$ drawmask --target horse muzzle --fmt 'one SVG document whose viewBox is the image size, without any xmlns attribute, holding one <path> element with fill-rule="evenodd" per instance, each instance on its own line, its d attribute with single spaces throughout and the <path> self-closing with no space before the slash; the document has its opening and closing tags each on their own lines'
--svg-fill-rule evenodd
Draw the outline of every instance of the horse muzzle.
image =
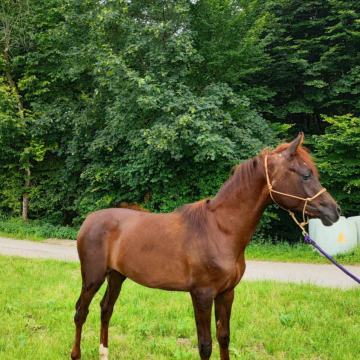
<svg viewBox="0 0 360 360">
<path fill-rule="evenodd" d="M 306 212 L 310 217 L 315 218 L 319 218 L 325 226 L 330 226 L 334 223 L 337 222 L 340 216 L 340 208 L 336 203 L 334 200 L 332 203 L 327 204 L 321 203 L 317 206 L 311 205 L 313 204 L 308 204 L 306 211 Z"/>
</svg>

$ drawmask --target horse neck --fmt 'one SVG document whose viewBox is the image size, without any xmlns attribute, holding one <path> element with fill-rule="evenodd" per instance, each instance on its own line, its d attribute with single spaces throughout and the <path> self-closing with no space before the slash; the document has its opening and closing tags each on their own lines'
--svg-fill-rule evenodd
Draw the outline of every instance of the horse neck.
<svg viewBox="0 0 360 360">
<path fill-rule="evenodd" d="M 211 207 L 215 215 L 219 228 L 232 239 L 234 250 L 238 256 L 242 253 L 250 240 L 265 208 L 269 201 L 269 193 L 267 188 L 266 179 L 262 158 L 260 156 L 249 160 L 238 166 L 233 175 L 221 188 L 215 197 L 211 202 Z"/>
</svg>

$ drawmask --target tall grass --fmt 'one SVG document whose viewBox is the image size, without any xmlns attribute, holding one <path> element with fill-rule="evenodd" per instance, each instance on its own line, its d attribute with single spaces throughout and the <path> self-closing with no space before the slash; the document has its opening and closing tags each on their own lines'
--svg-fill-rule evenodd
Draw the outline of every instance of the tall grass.
<svg viewBox="0 0 360 360">
<path fill-rule="evenodd" d="M 77 231 L 78 229 L 70 227 L 62 226 L 56 226 L 46 222 L 38 220 L 30 220 L 26 222 L 19 218 L 10 218 L 0 217 L 0 235 L 5 236 L 12 237 L 20 239 L 41 240 L 49 238 L 70 239 L 76 239 Z"/>
</svg>

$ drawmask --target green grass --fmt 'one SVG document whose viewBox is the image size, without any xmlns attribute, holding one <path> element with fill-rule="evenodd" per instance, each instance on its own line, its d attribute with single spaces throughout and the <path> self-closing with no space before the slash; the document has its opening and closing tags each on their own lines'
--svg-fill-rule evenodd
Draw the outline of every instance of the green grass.
<svg viewBox="0 0 360 360">
<path fill-rule="evenodd" d="M 232 319 L 231 351 L 233 359 L 357 359 L 360 353 L 360 289 L 346 291 L 314 287 L 309 285 L 294 285 L 269 282 L 244 282 L 237 286 Z M 68 359 L 73 339 L 73 310 L 80 288 L 80 273 L 78 264 L 4 257 L 0 257 L 1 276 L 0 281 L 0 356 L 2 360 L 25 359 Z M 126 280 L 122 292 L 115 309 L 110 328 L 110 358 L 131 360 L 146 359 L 197 359 L 195 327 L 189 294 L 148 289 Z M 100 294 L 93 301 L 83 334 L 83 359 L 98 359 L 99 308 Z M 218 348 L 214 337 L 213 359 L 219 359 Z M 104 286 L 99 292 L 104 293 Z"/>
<path fill-rule="evenodd" d="M 21 218 L 6 218 L 0 217 L 0 236 L 21 239 L 27 239 L 36 241 L 40 241 L 48 238 L 71 239 L 76 239 L 77 229 L 70 227 L 60 226 L 56 226 L 42 221 L 36 220 L 29 220 L 28 222 L 24 222 Z"/>
<path fill-rule="evenodd" d="M 252 242 L 246 249 L 246 258 L 250 260 L 263 260 L 272 261 L 293 262 L 316 263 L 330 263 L 326 258 L 322 256 L 309 245 L 307 244 L 299 244 L 291 245 L 284 242 L 280 242 L 275 244 L 265 243 L 260 243 Z M 356 247 L 352 252 L 335 256 L 336 259 L 343 264 L 360 264 L 360 247 Z"/>
</svg>

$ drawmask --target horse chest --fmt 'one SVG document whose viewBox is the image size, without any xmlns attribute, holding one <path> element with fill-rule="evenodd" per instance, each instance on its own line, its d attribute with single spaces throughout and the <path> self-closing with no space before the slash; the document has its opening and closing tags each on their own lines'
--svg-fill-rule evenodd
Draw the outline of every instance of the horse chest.
<svg viewBox="0 0 360 360">
<path fill-rule="evenodd" d="M 215 275 L 221 276 L 227 273 L 232 270 L 233 266 L 233 264 L 232 264 L 227 261 L 222 260 L 217 257 L 209 257 L 204 264 L 204 266 L 206 269 L 208 273 Z"/>
<path fill-rule="evenodd" d="M 232 283 L 236 277 L 237 271 L 236 263 L 233 261 L 225 259 L 220 259 L 217 257 L 209 257 L 203 264 L 197 275 L 198 275 L 198 278 L 206 278 L 208 282 L 209 280 L 218 287 L 222 288 L 228 284 Z"/>
<path fill-rule="evenodd" d="M 245 262 L 228 261 L 217 265 L 211 268 L 212 274 L 212 278 L 218 285 L 221 289 L 221 291 L 235 287 L 240 281 L 245 271 Z"/>
</svg>

